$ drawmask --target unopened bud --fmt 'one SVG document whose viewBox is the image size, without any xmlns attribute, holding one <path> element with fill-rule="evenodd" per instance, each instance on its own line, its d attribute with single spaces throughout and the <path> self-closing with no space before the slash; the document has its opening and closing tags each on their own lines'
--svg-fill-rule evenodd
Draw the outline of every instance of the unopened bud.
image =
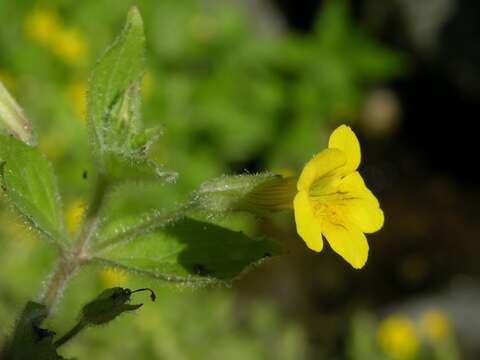
<svg viewBox="0 0 480 360">
<path fill-rule="evenodd" d="M 93 300 L 85 305 L 82 309 L 79 322 L 69 331 L 64 336 L 57 340 L 54 344 L 56 348 L 60 347 L 71 339 L 88 326 L 93 325 L 100 325 L 108 323 L 124 312 L 133 311 L 141 307 L 144 304 L 129 304 L 130 299 L 132 294 L 136 292 L 149 291 L 151 300 L 154 301 L 156 297 L 154 292 L 148 288 L 144 288 L 133 291 L 127 288 L 114 287 L 105 290 Z"/>
<path fill-rule="evenodd" d="M 133 291 L 127 288 L 115 287 L 104 290 L 97 298 L 96 298 L 87 304 L 82 308 L 81 316 L 84 323 L 92 325 L 99 325 L 107 323 L 111 321 L 124 312 L 128 311 L 132 311 L 139 308 L 144 304 L 128 304 L 133 293 L 141 291 L 151 291 L 151 300 L 155 301 L 155 295 L 151 289 L 140 289 Z"/>
</svg>

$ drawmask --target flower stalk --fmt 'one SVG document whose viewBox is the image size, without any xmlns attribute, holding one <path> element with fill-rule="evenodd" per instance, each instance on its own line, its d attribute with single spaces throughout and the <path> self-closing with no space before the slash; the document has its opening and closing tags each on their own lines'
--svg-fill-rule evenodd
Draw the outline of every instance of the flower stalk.
<svg viewBox="0 0 480 360">
<path fill-rule="evenodd" d="M 99 221 L 100 213 L 105 196 L 108 190 L 108 183 L 105 177 L 99 174 L 92 197 L 84 219 L 82 228 L 77 238 L 72 247 L 73 250 L 67 250 L 61 253 L 60 258 L 48 281 L 46 288 L 40 298 L 40 301 L 46 306 L 49 313 L 55 308 L 69 281 L 81 265 L 89 259 L 88 251 L 92 238 L 96 232 Z"/>
</svg>

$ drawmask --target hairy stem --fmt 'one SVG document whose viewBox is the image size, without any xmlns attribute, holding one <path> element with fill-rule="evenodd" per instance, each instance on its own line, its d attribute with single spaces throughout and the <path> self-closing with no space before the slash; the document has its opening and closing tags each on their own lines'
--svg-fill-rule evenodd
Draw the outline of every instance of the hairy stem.
<svg viewBox="0 0 480 360">
<path fill-rule="evenodd" d="M 49 277 L 47 281 L 47 285 L 42 295 L 41 294 L 40 302 L 44 304 L 50 313 L 52 308 L 56 305 L 68 282 L 75 270 L 72 265 L 74 264 L 67 260 L 64 254 L 62 254 L 59 259 L 53 271 Z"/>
<path fill-rule="evenodd" d="M 49 313 L 54 308 L 72 276 L 86 259 L 86 253 L 90 245 L 91 240 L 94 235 L 98 225 L 99 219 L 99 215 L 108 185 L 103 175 L 98 176 L 92 197 L 86 212 L 82 227 L 72 247 L 71 250 L 62 252 L 55 268 L 49 278 L 45 289 L 39 300 L 47 307 Z"/>
</svg>

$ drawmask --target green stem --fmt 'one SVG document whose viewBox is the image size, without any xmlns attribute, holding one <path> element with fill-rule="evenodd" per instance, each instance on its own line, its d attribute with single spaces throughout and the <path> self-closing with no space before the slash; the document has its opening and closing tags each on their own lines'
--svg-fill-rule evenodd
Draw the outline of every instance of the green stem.
<svg viewBox="0 0 480 360">
<path fill-rule="evenodd" d="M 40 302 L 44 304 L 49 312 L 50 312 L 57 303 L 67 284 L 70 278 L 73 274 L 75 270 L 73 266 L 72 267 L 73 263 L 68 260 L 64 254 L 62 254 L 48 280 L 47 285 L 43 293 L 40 298 Z"/>
<path fill-rule="evenodd" d="M 99 215 L 108 186 L 108 184 L 104 176 L 99 174 L 92 197 L 86 212 L 82 227 L 72 248 L 72 251 L 62 253 L 42 295 L 40 300 L 47 308 L 49 313 L 57 303 L 60 297 L 67 285 L 71 277 L 77 270 L 81 264 L 87 260 L 87 252 L 92 238 L 97 228 L 99 220 Z"/>
<path fill-rule="evenodd" d="M 62 337 L 56 341 L 54 343 L 55 348 L 58 348 L 67 342 L 75 336 L 82 330 L 86 327 L 87 324 L 82 321 L 78 323 L 69 331 Z"/>
<path fill-rule="evenodd" d="M 74 248 L 74 257 L 77 259 L 82 260 L 86 257 L 86 253 L 97 228 L 99 220 L 99 215 L 108 186 L 105 177 L 100 175 L 97 180 L 93 195 L 86 213 L 82 228 L 77 238 Z"/>
</svg>

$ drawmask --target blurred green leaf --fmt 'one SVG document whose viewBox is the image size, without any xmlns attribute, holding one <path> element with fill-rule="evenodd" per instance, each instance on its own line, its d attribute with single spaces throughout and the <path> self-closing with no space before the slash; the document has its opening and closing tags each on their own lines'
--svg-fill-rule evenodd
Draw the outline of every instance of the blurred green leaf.
<svg viewBox="0 0 480 360">
<path fill-rule="evenodd" d="M 372 315 L 367 313 L 357 313 L 352 317 L 351 324 L 350 335 L 347 342 L 346 355 L 349 360 L 363 360 L 367 359 L 372 360 L 388 360 L 387 356 L 383 355 L 378 346 L 376 336 L 376 323 Z"/>
<path fill-rule="evenodd" d="M 52 341 L 55 333 L 39 327 L 48 314 L 46 307 L 41 304 L 29 301 L 26 305 L 17 323 L 12 339 L 8 345 L 5 354 L 5 359 L 12 360 L 29 360 L 33 359 L 40 360 L 58 360 L 63 358 L 58 355 Z M 0 357 L 3 359 L 1 352 Z"/>
<path fill-rule="evenodd" d="M 278 244 L 267 240 L 254 240 L 239 232 L 237 232 L 215 225 L 186 218 L 149 234 L 144 235 L 127 242 L 114 244 L 98 252 L 94 258 L 94 261 L 120 267 L 128 271 L 136 272 L 169 281 L 187 283 L 208 283 L 231 280 L 239 275 L 249 266 L 257 263 L 263 259 L 280 253 L 280 248 Z"/>
<path fill-rule="evenodd" d="M 31 223 L 34 227 L 43 232 L 52 241 L 57 242 L 65 238 L 63 216 L 60 197 L 57 187 L 56 180 L 52 167 L 43 155 L 36 148 L 29 146 L 13 137 L 0 136 L 1 179 L 3 188 L 14 205 Z"/>
</svg>

